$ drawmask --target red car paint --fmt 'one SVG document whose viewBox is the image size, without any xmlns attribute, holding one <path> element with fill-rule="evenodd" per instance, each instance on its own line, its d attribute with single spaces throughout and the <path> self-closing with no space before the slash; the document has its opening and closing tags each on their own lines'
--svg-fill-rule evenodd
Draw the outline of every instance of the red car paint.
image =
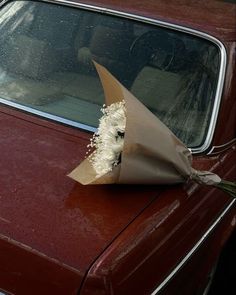
<svg viewBox="0 0 236 295">
<path fill-rule="evenodd" d="M 191 183 L 169 187 L 163 186 L 82 186 L 66 176 L 84 157 L 91 133 L 56 123 L 1 105 L 0 110 L 0 169 L 0 291 L 15 294 L 83 294 L 89 295 L 102 294 L 151 294 L 170 274 L 202 238 L 232 201 L 228 196 L 218 190 Z M 84 3 L 101 6 L 179 24 L 203 31 L 219 38 L 225 45 L 228 56 L 226 77 L 222 102 L 212 146 L 218 146 L 211 155 L 203 154 L 194 158 L 194 168 L 213 171 L 225 179 L 236 179 L 236 88 L 235 43 L 236 35 L 232 4 L 215 1 L 203 4 L 198 1 L 191 5 L 185 1 L 136 1 L 127 0 L 123 3 L 113 0 L 101 1 L 84 1 Z M 162 294 L 180 294 L 193 294 L 197 290 L 203 290 L 207 281 L 207 276 L 217 259 L 224 244 L 235 227 L 236 215 L 235 204 L 231 207 L 206 238 L 162 290 Z"/>
</svg>

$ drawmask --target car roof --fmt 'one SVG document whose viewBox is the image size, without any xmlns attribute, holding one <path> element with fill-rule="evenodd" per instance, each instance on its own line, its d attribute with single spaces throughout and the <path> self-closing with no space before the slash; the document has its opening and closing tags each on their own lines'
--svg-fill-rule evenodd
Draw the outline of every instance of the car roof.
<svg viewBox="0 0 236 295">
<path fill-rule="evenodd" d="M 236 41 L 236 2 L 233 0 L 211 0 L 205 1 L 197 0 L 193 1 L 189 0 L 134 0 L 128 0 L 124 1 L 116 0 L 71 0 L 70 3 L 82 3 L 105 8 L 115 10 L 163 21 L 195 29 L 209 34 L 224 41 Z"/>
</svg>

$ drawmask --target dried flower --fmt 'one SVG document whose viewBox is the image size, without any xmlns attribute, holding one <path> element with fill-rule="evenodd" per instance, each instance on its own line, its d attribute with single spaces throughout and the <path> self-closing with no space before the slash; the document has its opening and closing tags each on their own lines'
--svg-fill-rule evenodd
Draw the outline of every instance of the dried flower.
<svg viewBox="0 0 236 295">
<path fill-rule="evenodd" d="M 228 193 L 234 198 L 236 198 L 236 183 L 223 180 L 217 175 L 209 171 L 198 171 L 192 167 L 192 155 L 188 148 L 172 133 L 170 129 L 155 116 L 104 68 L 95 62 L 104 90 L 105 98 L 109 106 L 102 109 L 103 115 L 97 132 L 93 137 L 88 147 L 96 150 L 68 175 L 84 185 L 93 184 L 109 184 L 113 183 L 134 184 L 167 184 L 182 183 L 190 179 L 201 185 L 209 185 L 214 186 Z M 121 169 L 112 169 L 119 164 Z M 129 118 L 129 124 L 125 125 Z"/>
<path fill-rule="evenodd" d="M 95 148 L 95 150 L 89 158 L 89 160 L 92 164 L 93 167 L 96 172 L 98 178 L 110 171 L 121 161 L 121 154 L 123 149 L 124 141 L 124 137 L 126 122 L 126 116 L 125 101 L 114 103 L 108 106 L 103 106 L 102 110 L 103 115 L 100 119 L 99 127 L 96 133 L 94 134 L 90 144 L 89 143 L 88 148 Z"/>
</svg>

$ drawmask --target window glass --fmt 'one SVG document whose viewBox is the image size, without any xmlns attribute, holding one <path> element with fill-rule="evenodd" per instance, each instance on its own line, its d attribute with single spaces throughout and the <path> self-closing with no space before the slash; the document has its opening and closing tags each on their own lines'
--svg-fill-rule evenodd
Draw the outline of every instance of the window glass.
<svg viewBox="0 0 236 295">
<path fill-rule="evenodd" d="M 13 1 L 1 8 L 0 15 L 0 97 L 6 100 L 70 120 L 97 127 L 101 106 L 104 102 L 103 90 L 92 62 L 92 59 L 103 65 L 175 133 L 182 140 L 190 147 L 199 147 L 204 141 L 211 117 L 219 71 L 220 55 L 217 46 L 206 40 L 184 33 L 127 19 L 65 6 L 35 1 Z"/>
</svg>

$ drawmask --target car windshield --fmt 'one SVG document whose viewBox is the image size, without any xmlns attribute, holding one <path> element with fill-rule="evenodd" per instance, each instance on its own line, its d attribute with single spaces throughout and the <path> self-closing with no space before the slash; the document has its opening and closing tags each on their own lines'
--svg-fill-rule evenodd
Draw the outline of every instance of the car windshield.
<svg viewBox="0 0 236 295">
<path fill-rule="evenodd" d="M 218 47 L 210 41 L 185 33 L 151 24 L 103 13 L 38 1 L 12 1 L 2 7 L 0 14 L 0 98 L 2 103 L 11 103 L 15 106 L 24 107 L 32 113 L 36 110 L 47 117 L 49 113 L 53 118 L 70 122 L 76 122 L 97 128 L 101 114 L 100 109 L 104 102 L 103 90 L 92 61 L 92 59 L 103 65 L 179 137 L 188 147 L 198 147 L 202 145 L 206 137 L 214 103 L 219 73 L 220 51 Z"/>
</svg>

